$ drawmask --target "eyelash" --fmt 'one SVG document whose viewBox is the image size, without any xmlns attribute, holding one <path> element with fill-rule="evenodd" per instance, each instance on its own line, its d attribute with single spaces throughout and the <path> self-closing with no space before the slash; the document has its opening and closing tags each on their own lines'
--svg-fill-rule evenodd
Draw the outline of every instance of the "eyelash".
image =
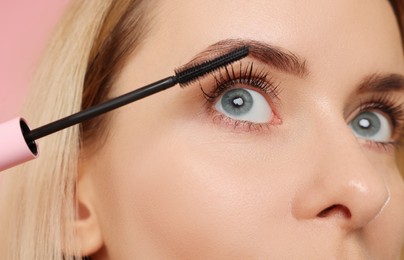
<svg viewBox="0 0 404 260">
<path fill-rule="evenodd" d="M 385 142 L 367 141 L 369 145 L 376 145 L 377 148 L 381 148 L 387 151 L 393 148 L 399 148 L 404 145 L 403 141 L 404 137 L 404 104 L 401 104 L 394 100 L 391 93 L 385 94 L 376 94 L 365 100 L 361 100 L 359 108 L 359 113 L 367 111 L 379 111 L 388 116 L 392 124 L 393 130 L 393 140 L 389 142 Z"/>
<path fill-rule="evenodd" d="M 281 91 L 279 84 L 276 84 L 266 71 L 262 69 L 255 68 L 253 61 L 245 65 L 240 61 L 237 67 L 233 64 L 226 67 L 213 74 L 213 78 L 215 82 L 215 86 L 211 92 L 206 92 L 201 85 L 201 90 L 205 98 L 209 103 L 213 103 L 227 90 L 238 84 L 255 88 L 260 90 L 270 97 L 270 101 L 279 100 L 279 95 Z M 379 111 L 388 116 L 392 124 L 394 141 L 388 142 L 381 142 L 366 140 L 368 146 L 374 146 L 378 149 L 390 150 L 395 147 L 402 147 L 404 144 L 404 104 L 400 104 L 393 99 L 391 93 L 376 94 L 365 100 L 361 100 L 358 114 L 367 111 Z M 234 128 L 241 126 L 246 126 L 248 130 L 260 130 L 262 127 L 271 124 L 258 124 L 246 121 L 241 121 L 228 118 L 224 115 L 219 119 L 223 119 L 232 124 Z M 276 110 L 272 107 L 275 112 Z"/>
<path fill-rule="evenodd" d="M 269 97 L 269 103 L 276 119 L 278 119 L 273 121 L 279 121 L 272 103 L 273 100 L 278 100 L 280 91 L 279 84 L 276 84 L 264 69 L 258 70 L 260 69 L 254 67 L 254 63 L 250 62 L 245 65 L 240 61 L 237 66 L 232 64 L 212 74 L 216 86 L 209 92 L 205 91 L 202 85 L 200 88 L 205 98 L 209 104 L 208 108 L 212 107 L 210 103 L 214 103 L 217 99 L 220 96 L 227 90 L 237 85 L 240 85 L 246 87 L 251 87 L 262 92 Z M 214 118 L 219 120 L 217 121 L 222 121 L 236 129 L 244 128 L 248 131 L 257 130 L 261 130 L 265 127 L 267 129 L 271 123 L 264 123 L 260 124 L 247 121 L 242 121 L 229 118 L 223 115 L 216 114 L 216 110 L 212 109 L 212 113 L 215 113 Z"/>
<path fill-rule="evenodd" d="M 215 74 L 213 76 L 216 86 L 212 93 L 208 93 L 201 87 L 204 96 L 209 102 L 213 102 L 226 90 L 237 84 L 247 85 L 252 87 L 257 88 L 262 91 L 270 97 L 274 99 L 278 97 L 280 92 L 279 85 L 276 85 L 269 76 L 269 74 L 264 70 L 259 70 L 255 68 L 253 62 L 248 63 L 247 66 L 243 67 L 243 63 L 239 61 L 239 68 L 237 73 L 235 68 L 232 64 L 226 67 Z"/>
</svg>

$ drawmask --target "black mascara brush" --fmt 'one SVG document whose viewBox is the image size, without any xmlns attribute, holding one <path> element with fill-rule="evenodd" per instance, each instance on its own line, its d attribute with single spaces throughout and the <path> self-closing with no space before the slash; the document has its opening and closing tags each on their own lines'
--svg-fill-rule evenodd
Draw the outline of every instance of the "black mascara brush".
<svg viewBox="0 0 404 260">
<path fill-rule="evenodd" d="M 38 156 L 38 148 L 35 141 L 43 137 L 100 115 L 156 93 L 162 91 L 178 84 L 185 86 L 198 78 L 245 57 L 248 55 L 249 51 L 248 47 L 241 47 L 221 56 L 191 67 L 184 67 L 175 71 L 175 75 L 160 80 L 118 97 L 53 122 L 32 130 L 31 131 L 23 118 L 17 118 L 0 124 L 0 171 L 22 163 L 35 158 Z"/>
</svg>

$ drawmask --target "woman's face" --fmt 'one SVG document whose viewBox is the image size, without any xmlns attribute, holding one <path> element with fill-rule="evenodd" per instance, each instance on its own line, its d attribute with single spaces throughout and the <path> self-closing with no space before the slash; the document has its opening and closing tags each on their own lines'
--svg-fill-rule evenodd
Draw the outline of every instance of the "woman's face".
<svg viewBox="0 0 404 260">
<path fill-rule="evenodd" d="M 88 217 L 96 219 L 102 242 L 93 250 L 112 259 L 343 259 L 390 259 L 398 257 L 404 238 L 404 183 L 396 167 L 393 141 L 397 141 L 404 124 L 404 61 L 398 26 L 388 1 L 254 0 L 207 0 L 203 1 L 174 0 L 159 2 L 150 14 L 151 29 L 149 36 L 127 64 L 116 82 L 111 96 L 116 96 L 172 74 L 174 69 L 195 58 L 200 62 L 240 44 L 249 44 L 252 52 L 249 57 L 184 88 L 176 87 L 122 108 L 113 114 L 105 144 L 85 161 L 79 182 L 79 198 L 89 209 Z"/>
</svg>

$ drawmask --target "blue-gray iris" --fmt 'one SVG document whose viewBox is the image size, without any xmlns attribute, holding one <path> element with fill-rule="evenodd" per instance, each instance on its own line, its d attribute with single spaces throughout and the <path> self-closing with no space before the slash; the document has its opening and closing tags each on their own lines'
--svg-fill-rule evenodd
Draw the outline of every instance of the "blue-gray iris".
<svg viewBox="0 0 404 260">
<path fill-rule="evenodd" d="M 377 115 L 375 113 L 369 112 L 364 112 L 360 114 L 351 122 L 351 128 L 355 131 L 357 135 L 364 137 L 370 137 L 376 135 L 380 130 L 381 126 L 381 122 Z"/>
<path fill-rule="evenodd" d="M 253 105 L 253 99 L 251 95 L 247 90 L 240 88 L 236 89 L 234 89 L 229 91 L 224 94 L 221 100 L 221 104 L 224 111 L 231 115 L 235 116 L 239 116 L 244 114 L 250 111 Z"/>
</svg>

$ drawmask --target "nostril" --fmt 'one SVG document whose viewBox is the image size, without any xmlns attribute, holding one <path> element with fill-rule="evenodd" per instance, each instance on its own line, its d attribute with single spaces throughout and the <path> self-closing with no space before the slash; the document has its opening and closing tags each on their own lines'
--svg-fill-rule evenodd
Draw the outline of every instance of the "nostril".
<svg viewBox="0 0 404 260">
<path fill-rule="evenodd" d="M 319 213 L 318 212 L 317 217 L 323 218 L 328 217 L 333 217 L 351 218 L 351 213 L 349 209 L 345 206 L 339 204 L 335 204 L 323 210 Z"/>
</svg>

